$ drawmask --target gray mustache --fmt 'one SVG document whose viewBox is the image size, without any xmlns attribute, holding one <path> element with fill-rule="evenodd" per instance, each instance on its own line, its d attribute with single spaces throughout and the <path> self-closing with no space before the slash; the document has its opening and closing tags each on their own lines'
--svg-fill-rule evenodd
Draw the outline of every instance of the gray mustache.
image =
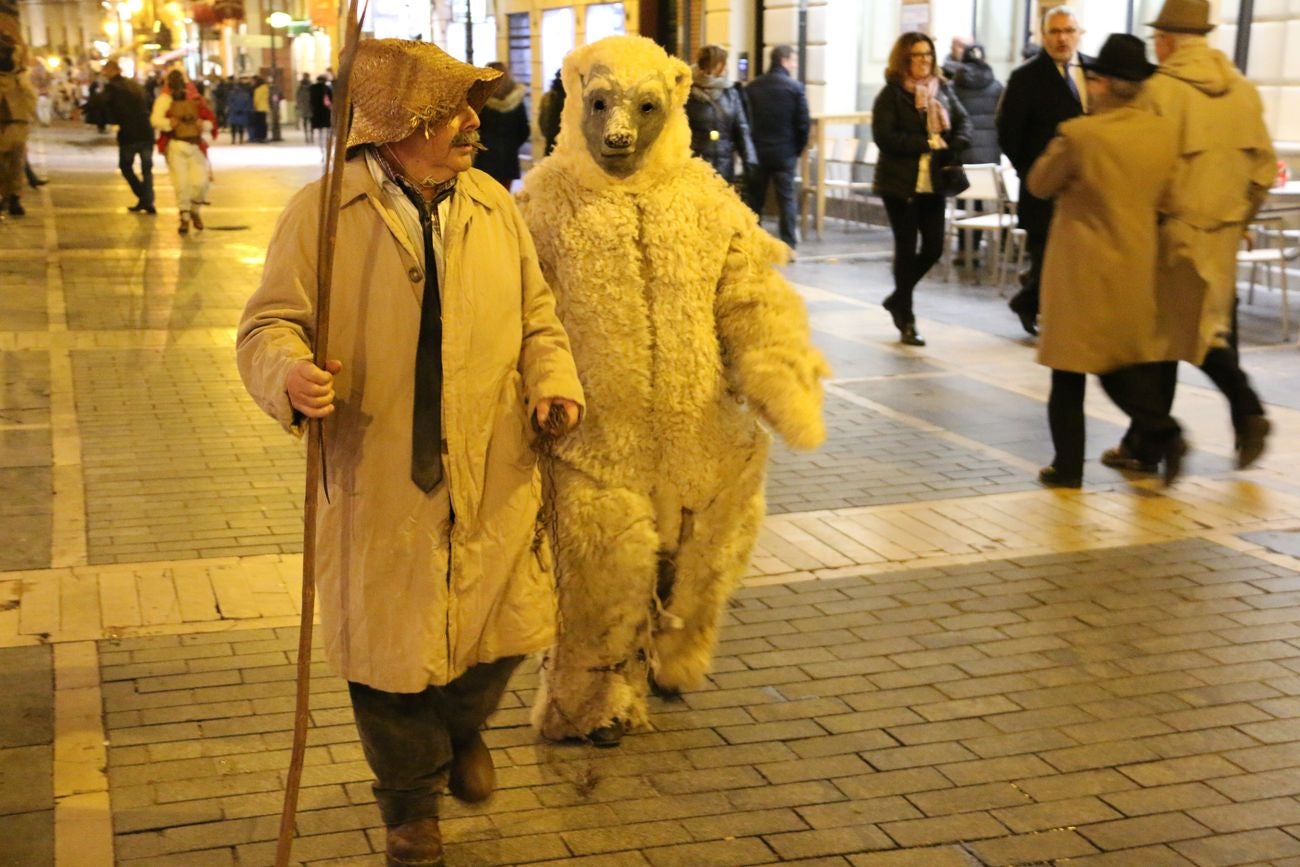
<svg viewBox="0 0 1300 867">
<path fill-rule="evenodd" d="M 459 134 L 453 138 L 452 146 L 473 146 L 482 147 L 480 140 L 480 136 L 477 130 L 475 131 Z"/>
</svg>

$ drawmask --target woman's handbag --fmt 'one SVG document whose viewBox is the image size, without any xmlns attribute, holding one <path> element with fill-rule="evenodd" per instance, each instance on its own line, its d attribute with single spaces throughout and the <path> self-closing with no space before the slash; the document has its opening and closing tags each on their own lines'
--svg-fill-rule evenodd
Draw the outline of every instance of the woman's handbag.
<svg viewBox="0 0 1300 867">
<path fill-rule="evenodd" d="M 970 187 L 970 182 L 965 173 L 963 165 L 958 161 L 956 156 L 949 148 L 935 152 L 932 156 L 932 166 L 938 163 L 936 192 L 944 196 L 954 196 L 960 194 Z"/>
</svg>

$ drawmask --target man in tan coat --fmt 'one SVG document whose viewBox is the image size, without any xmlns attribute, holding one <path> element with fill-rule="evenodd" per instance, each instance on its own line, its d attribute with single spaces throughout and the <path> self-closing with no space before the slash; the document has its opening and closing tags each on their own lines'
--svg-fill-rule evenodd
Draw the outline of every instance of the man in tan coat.
<svg viewBox="0 0 1300 867">
<path fill-rule="evenodd" d="M 22 216 L 26 213 L 20 198 L 23 187 L 26 146 L 31 125 L 35 118 L 36 95 L 28 77 L 25 60 L 27 53 L 15 18 L 0 15 L 0 205 L 12 216 Z"/>
<path fill-rule="evenodd" d="M 317 576 L 325 656 L 348 683 L 363 749 L 376 777 L 375 794 L 387 831 L 389 865 L 442 865 L 436 803 L 445 781 L 460 800 L 482 801 L 495 785 L 491 757 L 478 732 L 522 656 L 554 642 L 556 602 L 551 557 L 540 520 L 540 480 L 530 431 L 556 407 L 563 408 L 562 433 L 575 426 L 584 400 L 567 339 L 526 228 L 508 193 L 487 175 L 471 168 L 480 109 L 499 73 L 462 64 L 430 44 L 380 39 L 360 44 L 353 69 L 355 102 L 338 224 L 327 370 L 312 364 L 320 180 L 301 190 L 285 209 L 270 244 L 262 284 L 248 303 L 238 335 L 238 362 L 245 384 L 262 408 L 295 433 L 305 418 L 323 418 L 329 499 L 322 497 L 317 532 Z"/>
<path fill-rule="evenodd" d="M 1143 41 L 1129 34 L 1112 34 L 1096 57 L 1084 61 L 1091 114 L 1063 122 L 1056 136 L 1028 173 L 1027 182 L 1033 196 L 1055 200 L 1042 277 L 1039 362 L 1053 369 L 1048 415 L 1055 452 L 1054 462 L 1039 473 L 1040 482 L 1053 487 L 1080 487 L 1083 472 L 1085 373 L 1097 374 L 1110 397 L 1132 418 L 1140 419 L 1166 465 L 1166 479 L 1176 477 L 1185 447 L 1178 426 L 1160 402 L 1153 363 L 1181 357 L 1164 333 L 1156 290 L 1158 212 L 1170 188 L 1178 145 L 1173 123 L 1131 105 L 1155 67 L 1146 60 Z"/>
<path fill-rule="evenodd" d="M 1239 73 L 1225 55 L 1207 44 L 1206 35 L 1211 29 L 1207 0 L 1167 0 L 1155 22 L 1155 54 L 1161 65 L 1139 98 L 1139 106 L 1174 122 L 1181 143 L 1172 198 L 1161 227 L 1162 259 L 1159 292 L 1170 308 L 1184 312 L 1181 328 L 1198 341 L 1200 367 L 1228 398 L 1235 434 L 1238 467 L 1246 468 L 1262 454 L 1269 428 L 1262 405 L 1241 368 L 1236 348 L 1236 256 L 1245 229 L 1266 197 L 1275 177 L 1276 161 L 1257 89 Z M 1123 469 L 1152 470 L 1153 458 L 1139 428 L 1131 428 L 1121 445 L 1104 453 L 1103 462 Z M 1164 370 L 1164 400 L 1171 407 L 1176 380 L 1176 364 Z"/>
</svg>

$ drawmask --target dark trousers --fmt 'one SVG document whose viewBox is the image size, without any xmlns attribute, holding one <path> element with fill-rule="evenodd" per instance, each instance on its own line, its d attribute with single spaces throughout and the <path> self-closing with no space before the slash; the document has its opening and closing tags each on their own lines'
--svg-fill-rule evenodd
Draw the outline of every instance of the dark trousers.
<svg viewBox="0 0 1300 867">
<path fill-rule="evenodd" d="M 894 243 L 893 273 L 894 277 L 894 291 L 889 299 L 891 312 L 909 322 L 914 320 L 913 293 L 916 285 L 941 257 L 944 239 L 945 205 L 944 197 L 933 194 L 919 194 L 909 198 L 882 197 L 892 231 Z"/>
<path fill-rule="evenodd" d="M 430 686 L 420 693 L 389 693 L 349 681 L 349 691 L 363 751 L 376 779 L 373 789 L 384 823 L 391 826 L 438 815 L 437 798 L 446 781 L 455 743 L 462 742 L 476 733 L 499 703 L 510 676 L 524 657 L 516 656 L 476 665 L 445 686 Z"/>
<path fill-rule="evenodd" d="M 1181 435 L 1181 427 L 1171 416 L 1163 395 L 1167 373 L 1164 363 L 1135 365 L 1100 375 L 1099 380 L 1108 397 L 1132 420 L 1131 428 L 1143 431 L 1143 459 L 1156 464 L 1163 458 L 1170 444 Z M 1052 464 L 1062 476 L 1077 477 L 1082 475 L 1085 446 L 1084 400 L 1086 388 L 1086 374 L 1053 369 L 1048 405 L 1048 417 L 1055 454 Z"/>
<path fill-rule="evenodd" d="M 775 162 L 760 161 L 746 180 L 747 203 L 761 219 L 766 198 L 769 181 L 774 184 L 779 210 L 779 238 L 792 248 L 797 246 L 797 207 L 794 182 L 797 166 L 797 158 Z"/>
<path fill-rule="evenodd" d="M 152 168 L 153 141 L 119 143 L 119 170 L 142 206 L 149 207 L 154 206 L 154 192 Z M 140 160 L 141 168 L 140 175 L 136 174 L 134 166 L 137 156 Z"/>
<path fill-rule="evenodd" d="M 1228 346 L 1210 349 L 1200 367 L 1227 399 L 1234 431 L 1240 434 L 1242 422 L 1246 417 L 1266 414 L 1263 405 L 1240 364 L 1237 334 L 1237 304 L 1234 303 Z M 1177 362 L 1161 363 L 1161 372 L 1158 386 L 1160 390 L 1159 400 L 1167 413 L 1172 407 L 1177 387 Z M 1131 424 L 1122 441 L 1129 451 L 1145 460 L 1149 459 L 1152 452 L 1146 441 L 1146 433 L 1135 423 Z"/>
<path fill-rule="evenodd" d="M 29 162 L 24 162 L 24 170 L 27 182 L 31 187 L 36 188 L 39 184 L 39 179 Z"/>
<path fill-rule="evenodd" d="M 251 122 L 249 132 L 249 140 L 253 142 L 263 142 L 267 140 L 268 124 L 268 112 L 263 112 L 253 111 L 251 117 Z"/>
<path fill-rule="evenodd" d="M 1039 311 L 1039 290 L 1047 238 L 1045 234 L 1027 234 L 1025 244 L 1025 251 L 1028 267 L 1020 276 L 1021 288 L 1008 304 L 1013 311 L 1036 318 Z"/>
</svg>

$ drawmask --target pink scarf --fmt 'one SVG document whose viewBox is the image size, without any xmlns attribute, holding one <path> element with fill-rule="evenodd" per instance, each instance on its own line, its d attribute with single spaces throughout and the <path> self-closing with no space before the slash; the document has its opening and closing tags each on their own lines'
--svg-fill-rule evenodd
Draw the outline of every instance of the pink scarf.
<svg viewBox="0 0 1300 867">
<path fill-rule="evenodd" d="M 939 87 L 939 79 L 933 75 L 922 79 L 903 78 L 902 86 L 906 91 L 914 94 L 916 110 L 926 116 L 927 133 L 940 133 L 950 128 L 950 120 L 947 110 L 937 98 Z"/>
</svg>

